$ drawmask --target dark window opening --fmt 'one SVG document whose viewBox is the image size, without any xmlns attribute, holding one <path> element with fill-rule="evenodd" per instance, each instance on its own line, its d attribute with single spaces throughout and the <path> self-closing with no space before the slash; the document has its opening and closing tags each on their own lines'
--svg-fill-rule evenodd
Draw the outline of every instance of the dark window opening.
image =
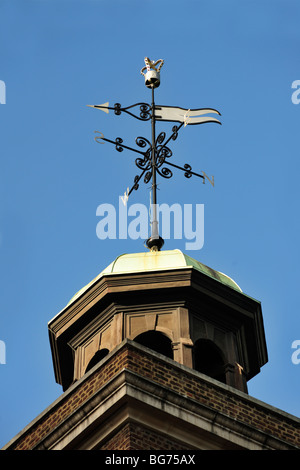
<svg viewBox="0 0 300 470">
<path fill-rule="evenodd" d="M 99 362 L 109 353 L 109 350 L 107 349 L 102 349 L 98 351 L 97 351 L 88 364 L 88 365 L 85 372 L 87 372 Z"/>
<path fill-rule="evenodd" d="M 137 336 L 134 340 L 135 341 L 140 344 L 151 349 L 172 359 L 173 359 L 173 352 L 172 347 L 171 340 L 161 332 L 153 331 L 148 331 Z"/>
<path fill-rule="evenodd" d="M 209 340 L 197 340 L 194 346 L 194 368 L 198 371 L 215 379 L 221 382 L 226 383 L 226 378 L 224 365 L 225 365 L 223 356 L 221 352 L 217 346 L 213 342 Z"/>
</svg>

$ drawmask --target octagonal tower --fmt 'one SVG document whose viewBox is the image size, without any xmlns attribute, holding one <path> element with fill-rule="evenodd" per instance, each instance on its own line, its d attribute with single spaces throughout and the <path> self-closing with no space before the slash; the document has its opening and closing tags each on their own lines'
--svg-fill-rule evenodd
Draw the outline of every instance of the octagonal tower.
<svg viewBox="0 0 300 470">
<path fill-rule="evenodd" d="M 83 377 L 88 370 L 120 344 L 126 338 L 137 342 L 182 364 L 247 393 L 247 381 L 257 374 L 267 361 L 267 353 L 261 307 L 260 303 L 242 292 L 239 286 L 229 277 L 200 263 L 178 250 L 152 251 L 144 253 L 124 254 L 118 257 L 92 281 L 77 293 L 63 310 L 50 321 L 48 325 L 56 380 L 65 390 L 72 384 Z"/>
</svg>

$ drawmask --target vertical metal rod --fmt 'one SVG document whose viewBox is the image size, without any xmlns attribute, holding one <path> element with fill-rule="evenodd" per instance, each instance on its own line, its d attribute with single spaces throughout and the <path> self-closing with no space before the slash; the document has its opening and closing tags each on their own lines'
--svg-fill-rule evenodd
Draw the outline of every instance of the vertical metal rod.
<svg viewBox="0 0 300 470">
<path fill-rule="evenodd" d="M 152 136 L 152 148 L 151 152 L 152 162 L 152 199 L 151 210 L 152 220 L 150 221 L 151 225 L 151 234 L 150 238 L 146 241 L 147 247 L 152 251 L 160 251 L 160 250 L 164 244 L 164 240 L 159 236 L 158 228 L 157 211 L 157 194 L 156 171 L 157 171 L 156 164 L 156 147 L 155 124 L 155 113 L 154 90 L 155 86 L 154 83 L 151 87 L 152 91 L 152 114 L 151 118 Z"/>
<path fill-rule="evenodd" d="M 154 240 L 159 238 L 158 230 L 157 211 L 157 200 L 156 169 L 156 154 L 155 137 L 156 139 L 155 132 L 155 114 L 154 91 L 154 86 L 152 86 L 152 115 L 151 119 L 152 129 L 152 199 L 153 197 L 152 206 L 152 219 L 151 236 Z"/>
</svg>

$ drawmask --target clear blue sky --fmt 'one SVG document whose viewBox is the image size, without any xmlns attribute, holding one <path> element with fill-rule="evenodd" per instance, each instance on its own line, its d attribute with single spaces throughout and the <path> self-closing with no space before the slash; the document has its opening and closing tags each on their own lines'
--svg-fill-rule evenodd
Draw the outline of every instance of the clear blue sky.
<svg viewBox="0 0 300 470">
<path fill-rule="evenodd" d="M 0 79 L 6 83 L 6 104 L 0 104 L 0 267 L 1 285 L 0 308 L 0 340 L 6 344 L 6 364 L 0 364 L 0 446 L 5 444 L 62 393 L 61 387 L 55 383 L 48 337 L 47 324 L 68 302 L 75 292 L 92 279 L 121 253 L 145 251 L 143 240 L 99 240 L 96 235 L 96 208 L 103 203 L 118 204 L 118 199 L 137 173 L 132 152 L 117 153 L 111 144 L 99 145 L 94 141 L 94 131 L 99 130 L 109 138 L 121 137 L 132 147 L 138 134 L 150 139 L 150 126 L 125 115 L 104 114 L 85 105 L 107 102 L 128 105 L 141 101 L 149 102 L 150 94 L 140 73 L 145 56 L 166 61 L 161 71 L 162 83 L 156 94 L 156 103 L 187 108 L 213 107 L 222 113 L 222 126 L 211 124 L 186 127 L 172 145 L 173 161 L 178 164 L 190 163 L 195 171 L 202 170 L 215 177 L 215 188 L 195 178 L 188 180 L 178 171 L 171 180 L 159 180 L 159 202 L 205 205 L 205 242 L 202 250 L 185 250 L 186 240 L 168 240 L 164 249 L 178 248 L 199 261 L 232 277 L 246 294 L 262 302 L 269 361 L 249 384 L 249 394 L 293 415 L 300 416 L 299 387 L 300 366 L 292 363 L 292 342 L 300 339 L 299 310 L 299 137 L 300 105 L 292 103 L 292 82 L 299 79 L 300 2 L 285 0 L 234 1 L 82 0 L 0 0 Z M 128 203 L 149 203 L 149 187 L 143 183 Z M 171 131 L 171 123 L 159 123 L 159 130 Z"/>
</svg>

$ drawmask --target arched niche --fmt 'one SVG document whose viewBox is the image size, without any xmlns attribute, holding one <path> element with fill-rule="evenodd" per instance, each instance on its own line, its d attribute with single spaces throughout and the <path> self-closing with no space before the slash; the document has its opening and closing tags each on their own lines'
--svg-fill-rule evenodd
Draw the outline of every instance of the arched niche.
<svg viewBox="0 0 300 470">
<path fill-rule="evenodd" d="M 88 364 L 86 368 L 85 373 L 87 372 L 104 358 L 109 352 L 109 350 L 105 348 L 104 349 L 98 350 L 95 354 L 91 359 Z"/>
<path fill-rule="evenodd" d="M 226 379 L 225 366 L 226 362 L 223 354 L 219 347 L 211 340 L 203 339 L 198 339 L 195 343 L 193 349 L 193 359 L 194 369 L 204 374 L 221 382 L 226 383 Z"/>
<path fill-rule="evenodd" d="M 134 338 L 134 341 L 138 343 L 170 358 L 173 359 L 173 354 L 172 343 L 170 339 L 164 334 L 158 331 L 151 330 L 140 334 Z"/>
</svg>

